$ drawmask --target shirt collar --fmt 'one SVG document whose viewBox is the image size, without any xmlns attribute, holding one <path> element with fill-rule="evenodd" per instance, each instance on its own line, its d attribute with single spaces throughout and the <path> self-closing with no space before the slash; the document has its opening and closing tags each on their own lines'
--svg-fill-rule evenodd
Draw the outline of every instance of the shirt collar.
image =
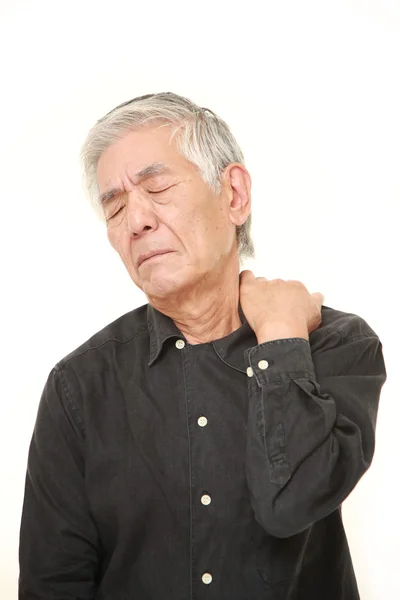
<svg viewBox="0 0 400 600">
<path fill-rule="evenodd" d="M 211 342 L 215 351 L 221 360 L 233 368 L 245 373 L 246 369 L 244 354 L 244 350 L 250 347 L 257 345 L 257 340 L 254 332 L 248 324 L 243 312 L 239 301 L 238 309 L 241 322 L 241 327 L 224 337 Z M 147 366 L 152 366 L 158 357 L 166 340 L 172 337 L 176 337 L 182 339 L 187 343 L 185 337 L 175 324 L 171 318 L 159 311 L 150 304 L 147 305 L 147 319 L 150 341 L 149 361 Z"/>
<path fill-rule="evenodd" d="M 172 319 L 159 311 L 150 304 L 147 305 L 147 320 L 150 339 L 150 349 L 148 366 L 152 365 L 159 355 L 165 341 L 171 337 L 177 337 L 184 339 L 182 332 L 178 329 Z"/>
</svg>

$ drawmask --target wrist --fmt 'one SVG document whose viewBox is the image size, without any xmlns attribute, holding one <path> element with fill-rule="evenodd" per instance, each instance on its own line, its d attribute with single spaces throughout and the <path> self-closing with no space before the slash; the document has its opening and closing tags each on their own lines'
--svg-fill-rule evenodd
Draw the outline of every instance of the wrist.
<svg viewBox="0 0 400 600">
<path fill-rule="evenodd" d="M 305 339 L 309 342 L 309 337 L 307 324 L 296 321 L 287 320 L 287 321 L 265 323 L 255 331 L 258 342 L 258 344 L 279 339 L 292 338 L 297 337 Z"/>
</svg>

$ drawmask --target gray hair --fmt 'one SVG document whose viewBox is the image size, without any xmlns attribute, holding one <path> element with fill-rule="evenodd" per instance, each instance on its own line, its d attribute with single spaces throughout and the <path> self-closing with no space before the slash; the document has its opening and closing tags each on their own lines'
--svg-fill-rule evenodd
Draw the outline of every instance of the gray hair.
<svg viewBox="0 0 400 600">
<path fill-rule="evenodd" d="M 101 220 L 106 219 L 98 200 L 97 166 L 99 158 L 106 149 L 130 130 L 136 129 L 150 121 L 160 121 L 166 124 L 177 125 L 171 137 L 178 131 L 177 140 L 177 149 L 186 159 L 197 167 L 203 180 L 217 196 L 221 191 L 221 172 L 231 163 L 236 162 L 245 166 L 243 154 L 227 123 L 212 111 L 199 106 L 187 98 L 170 92 L 161 92 L 137 97 L 116 107 L 99 120 L 90 130 L 82 147 L 80 155 L 83 167 L 83 178 L 85 191 L 88 195 L 90 203 Z M 251 236 L 251 212 L 245 223 L 236 227 L 236 234 L 240 263 L 245 257 L 254 258 L 254 246 Z"/>
</svg>

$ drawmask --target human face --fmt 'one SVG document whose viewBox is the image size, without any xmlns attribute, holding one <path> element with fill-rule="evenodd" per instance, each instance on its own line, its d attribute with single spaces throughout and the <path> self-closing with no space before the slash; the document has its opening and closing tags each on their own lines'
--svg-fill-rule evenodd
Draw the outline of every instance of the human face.
<svg viewBox="0 0 400 600">
<path fill-rule="evenodd" d="M 157 126 L 153 125 L 131 131 L 104 151 L 99 160 L 97 168 L 97 178 L 100 195 L 116 189 L 114 197 L 105 199 L 103 206 L 107 227 L 107 236 L 112 246 L 119 254 L 133 281 L 150 298 L 164 298 L 171 294 L 187 292 L 188 288 L 199 286 L 214 274 L 223 271 L 236 252 L 236 240 L 235 225 L 230 216 L 228 196 L 224 188 L 217 197 L 202 179 L 196 167 L 188 161 L 177 151 L 174 139 L 170 142 L 171 130 L 169 126 Z M 155 163 L 165 165 L 158 173 L 137 175 L 140 171 Z M 154 251 L 166 252 L 140 262 L 140 257 Z"/>
</svg>

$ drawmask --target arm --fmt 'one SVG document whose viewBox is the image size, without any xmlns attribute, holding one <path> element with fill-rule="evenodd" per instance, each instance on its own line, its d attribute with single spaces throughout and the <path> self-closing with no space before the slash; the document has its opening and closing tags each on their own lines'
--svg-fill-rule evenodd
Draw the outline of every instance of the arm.
<svg viewBox="0 0 400 600">
<path fill-rule="evenodd" d="M 73 404 L 63 372 L 54 367 L 50 373 L 42 394 L 29 450 L 20 532 L 19 555 L 20 572 L 18 582 L 19 600 L 89 600 L 95 599 L 99 541 L 97 530 L 89 511 L 84 488 L 83 432 L 77 421 L 76 408 Z"/>
<path fill-rule="evenodd" d="M 380 392 L 386 378 L 381 342 L 369 327 L 363 334 L 343 336 L 339 331 L 328 333 L 328 338 L 311 354 L 310 342 L 296 329 L 291 337 L 287 326 L 281 335 L 286 339 L 271 339 L 265 330 L 258 337 L 259 345 L 246 350 L 245 355 L 254 375 L 248 379 L 249 395 L 249 411 L 246 468 L 252 506 L 257 520 L 272 535 L 283 538 L 297 534 L 335 510 L 350 493 L 372 462 L 375 443 L 375 430 Z M 263 360 L 268 362 L 268 367 L 263 369 L 257 365 Z"/>
</svg>

